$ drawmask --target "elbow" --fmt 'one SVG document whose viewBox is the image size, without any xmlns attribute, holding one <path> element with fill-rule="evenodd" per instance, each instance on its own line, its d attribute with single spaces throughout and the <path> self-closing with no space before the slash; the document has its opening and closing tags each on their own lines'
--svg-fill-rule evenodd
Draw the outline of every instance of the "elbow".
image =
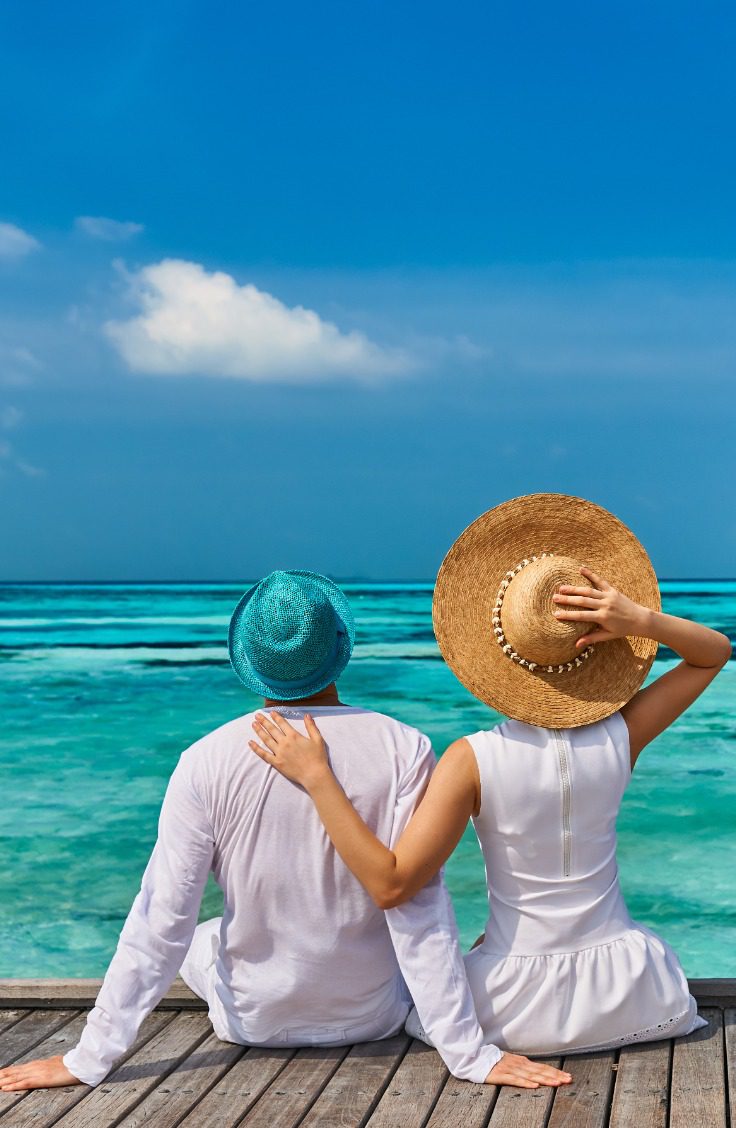
<svg viewBox="0 0 736 1128">
<path fill-rule="evenodd" d="M 411 898 L 412 892 L 399 884 L 395 884 L 376 891 L 372 893 L 372 898 L 377 907 L 383 911 L 397 907 Z"/>
<path fill-rule="evenodd" d="M 717 634 L 718 644 L 713 656 L 713 660 L 707 664 L 707 667 L 716 670 L 720 670 L 724 668 L 732 657 L 732 644 L 730 639 L 725 633 L 719 632 L 713 632 Z"/>
<path fill-rule="evenodd" d="M 719 664 L 722 667 L 726 665 L 732 656 L 732 644 L 730 639 L 726 634 L 721 634 L 722 646 L 722 652 Z"/>
</svg>

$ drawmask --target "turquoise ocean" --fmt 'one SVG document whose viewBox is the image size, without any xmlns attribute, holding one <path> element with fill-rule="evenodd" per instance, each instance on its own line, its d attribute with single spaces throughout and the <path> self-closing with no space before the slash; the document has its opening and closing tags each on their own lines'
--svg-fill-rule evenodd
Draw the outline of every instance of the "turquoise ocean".
<svg viewBox="0 0 736 1128">
<path fill-rule="evenodd" d="M 182 750 L 206 732 L 258 704 L 230 671 L 225 644 L 228 620 L 245 584 L 76 584 L 0 586 L 0 840 L 0 977 L 99 976 L 105 971 L 155 838 L 157 815 L 168 777 Z M 642 754 L 619 818 L 619 856 L 622 882 L 632 914 L 672 942 L 690 976 L 736 976 L 736 722 L 733 691 L 736 666 L 733 661 L 692 709 Z M 500 718 L 468 695 L 441 661 L 431 630 L 431 584 L 344 584 L 355 610 L 358 634 L 354 657 L 340 684 L 344 701 L 387 712 L 428 732 L 438 753 L 457 736 L 493 725 Z M 672 581 L 662 583 L 664 609 L 736 635 L 736 581 Z M 463 941 L 468 947 L 485 925 L 485 889 L 481 854 L 470 829 L 446 868 Z M 218 914 L 222 896 L 212 882 L 205 893 L 201 918 Z M 651 676 L 660 675 L 675 659 L 661 650 Z"/>
</svg>

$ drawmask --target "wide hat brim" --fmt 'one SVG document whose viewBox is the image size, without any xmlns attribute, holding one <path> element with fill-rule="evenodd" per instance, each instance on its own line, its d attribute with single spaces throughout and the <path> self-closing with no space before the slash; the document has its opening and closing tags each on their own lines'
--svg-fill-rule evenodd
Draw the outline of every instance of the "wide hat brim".
<svg viewBox="0 0 736 1128">
<path fill-rule="evenodd" d="M 350 661 L 355 639 L 355 628 L 353 614 L 347 598 L 340 588 L 326 577 L 319 574 L 306 571 L 294 571 L 289 574 L 310 580 L 320 588 L 332 604 L 342 628 L 334 658 L 327 670 L 319 671 L 317 676 L 290 689 L 281 684 L 277 686 L 270 684 L 259 675 L 253 667 L 242 645 L 242 619 L 246 609 L 257 588 L 257 584 L 246 592 L 237 605 L 231 618 L 228 635 L 228 649 L 231 666 L 243 684 L 261 697 L 276 700 L 295 700 L 309 697 L 325 688 L 338 678 Z"/>
<path fill-rule="evenodd" d="M 656 576 L 645 549 L 631 531 L 610 512 L 582 498 L 558 494 L 533 494 L 510 500 L 484 513 L 461 534 L 449 551 L 438 573 L 433 602 L 433 625 L 442 656 L 457 677 L 473 695 L 506 716 L 544 728 L 573 728 L 600 720 L 619 710 L 641 686 L 656 656 L 657 643 L 649 638 L 628 637 L 597 644 L 584 664 L 561 673 L 534 672 L 510 660 L 497 643 L 492 630 L 493 609 L 502 579 L 523 559 L 550 553 L 578 560 L 637 603 L 656 611 L 662 606 Z M 588 586 L 581 575 L 580 586 Z"/>
</svg>

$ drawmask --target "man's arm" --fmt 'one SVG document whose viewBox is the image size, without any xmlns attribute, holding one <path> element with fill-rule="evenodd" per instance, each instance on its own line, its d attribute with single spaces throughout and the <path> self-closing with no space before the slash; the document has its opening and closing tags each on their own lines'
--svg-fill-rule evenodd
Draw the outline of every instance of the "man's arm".
<svg viewBox="0 0 736 1128">
<path fill-rule="evenodd" d="M 476 1014 L 463 963 L 454 912 L 442 873 L 437 872 L 411 899 L 386 910 L 385 916 L 400 967 L 414 1002 L 422 1025 L 454 1076 L 482 1083 L 503 1055 L 496 1046 L 485 1044 Z M 429 742 L 425 739 L 412 768 L 401 784 L 392 828 L 390 845 L 394 850 L 427 786 L 436 763 Z"/>
<path fill-rule="evenodd" d="M 95 1085 L 105 1077 L 116 1060 L 129 1049 L 144 1018 L 154 1009 L 173 981 L 188 950 L 196 926 L 201 899 L 212 862 L 213 836 L 206 814 L 193 787 L 188 766 L 181 760 L 170 779 L 160 814 L 158 839 L 142 879 L 142 884 L 121 933 L 116 950 L 78 1045 L 64 1056 L 63 1063 L 72 1075 L 85 1083 Z"/>
</svg>

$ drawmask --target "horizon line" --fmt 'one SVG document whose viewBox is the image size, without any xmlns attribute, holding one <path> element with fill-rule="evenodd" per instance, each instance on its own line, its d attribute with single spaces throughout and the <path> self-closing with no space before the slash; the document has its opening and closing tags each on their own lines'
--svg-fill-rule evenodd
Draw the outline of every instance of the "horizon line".
<svg viewBox="0 0 736 1128">
<path fill-rule="evenodd" d="M 93 585 L 97 586 L 114 585 L 142 586 L 178 584 L 192 586 L 221 585 L 236 586 L 246 583 L 254 584 L 259 582 L 259 578 L 245 579 L 108 579 L 89 579 L 54 579 L 32 580 L 15 579 L 11 580 L 0 579 L 0 586 L 56 586 Z M 379 579 L 357 576 L 337 577 L 333 575 L 335 582 L 350 584 L 382 584 L 405 585 L 413 584 L 434 585 L 437 578 L 387 578 Z M 689 582 L 702 582 L 713 583 L 736 582 L 736 576 L 657 576 L 658 583 Z"/>
</svg>

